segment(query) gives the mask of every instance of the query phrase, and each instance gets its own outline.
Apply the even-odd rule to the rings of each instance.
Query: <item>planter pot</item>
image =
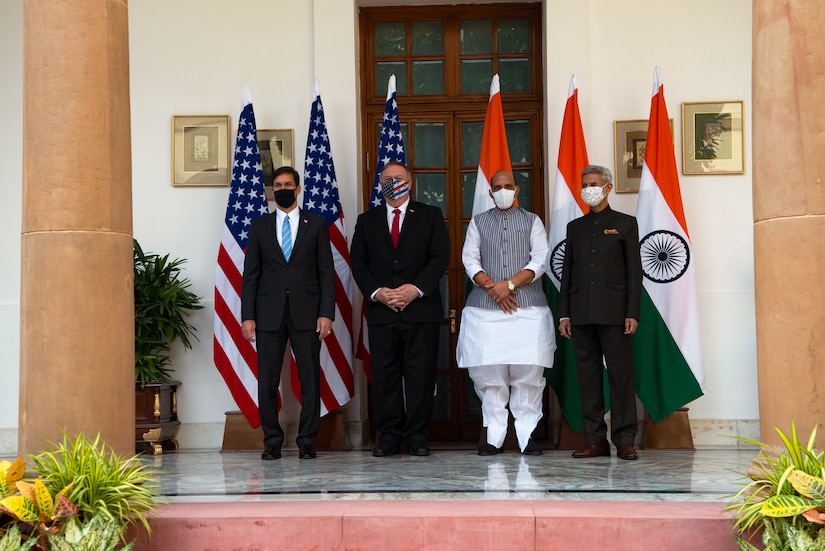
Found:
[[[135,388],[135,404],[136,408],[135,427],[136,453],[148,452],[158,456],[166,451],[177,451],[178,445],[176,438],[180,425],[177,414],[177,388],[182,384],[178,381],[173,381],[169,383],[147,383],[143,386],[136,383]]]

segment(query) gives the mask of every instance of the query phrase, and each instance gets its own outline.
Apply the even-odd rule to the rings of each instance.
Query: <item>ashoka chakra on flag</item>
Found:
[[[659,230],[650,233],[643,238],[640,243],[642,267],[644,276],[655,283],[668,283],[679,279],[685,272],[690,262],[690,252],[687,242],[679,234],[666,230]]]

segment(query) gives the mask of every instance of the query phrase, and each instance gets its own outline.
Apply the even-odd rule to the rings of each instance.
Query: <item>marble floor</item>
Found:
[[[283,458],[276,461],[261,461],[259,452],[182,451],[158,456],[144,456],[143,462],[158,471],[162,494],[169,503],[354,500],[533,500],[715,502],[722,504],[741,487],[742,474],[756,455],[756,449],[731,447],[695,450],[640,450],[640,461],[624,461],[617,458],[572,459],[570,450],[550,450],[539,456],[523,456],[513,451],[490,457],[479,457],[473,449],[435,449],[430,457],[414,457],[404,454],[383,458],[373,458],[369,449],[319,453],[315,460],[298,460],[297,450],[285,449]]]

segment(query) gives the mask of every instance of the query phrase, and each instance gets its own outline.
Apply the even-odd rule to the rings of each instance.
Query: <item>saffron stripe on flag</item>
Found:
[[[499,76],[495,74],[492,78],[490,89],[490,96],[485,116],[476,182],[474,194],[472,217],[493,207],[494,203],[489,194],[491,177],[499,170],[512,171],[501,99]],[[517,198],[514,205],[518,206]]]

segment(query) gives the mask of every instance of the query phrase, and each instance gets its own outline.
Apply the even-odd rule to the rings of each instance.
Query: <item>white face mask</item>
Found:
[[[583,188],[581,192],[581,196],[584,202],[591,207],[595,207],[601,203],[605,197],[603,190],[607,184],[600,187],[590,186]]]
[[[495,204],[497,208],[504,210],[509,209],[513,205],[515,198],[515,190],[511,190],[502,188],[497,191],[492,193],[493,199]]]

